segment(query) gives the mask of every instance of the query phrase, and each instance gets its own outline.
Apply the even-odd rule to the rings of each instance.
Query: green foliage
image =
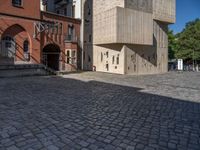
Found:
[[[176,35],[174,35],[172,31],[169,31],[168,36],[169,34],[169,57],[170,59],[175,58],[180,58],[186,60],[191,60],[195,59],[196,60],[200,60],[200,19],[196,19],[195,21],[188,22],[186,25],[185,29],[180,33]]]
[[[175,35],[174,35],[172,30],[169,30],[168,33],[168,39],[169,43],[168,47],[169,51],[168,55],[169,59],[174,59],[175,57],[175,53],[177,44],[176,43],[176,39]]]

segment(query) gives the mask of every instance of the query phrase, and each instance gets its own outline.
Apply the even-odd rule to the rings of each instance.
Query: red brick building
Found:
[[[0,64],[20,64],[29,63],[38,64],[42,63],[46,65],[50,68],[59,71],[70,71],[77,70],[80,65],[80,50],[79,46],[80,28],[80,20],[51,13],[42,11],[40,11],[40,0],[1,0],[0,3]]]

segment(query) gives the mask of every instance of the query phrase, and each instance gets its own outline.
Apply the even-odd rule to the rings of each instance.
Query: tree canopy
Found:
[[[184,30],[182,32],[175,35],[174,36],[173,31],[170,30],[168,33],[169,39],[169,59],[174,59],[174,58],[178,59],[189,60],[195,60],[200,61],[200,19],[197,19],[193,21],[187,23]]]

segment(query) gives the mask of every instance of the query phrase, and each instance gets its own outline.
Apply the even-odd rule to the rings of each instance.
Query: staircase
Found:
[[[4,57],[0,55],[0,64],[3,65],[12,65],[14,62],[14,58],[12,58]]]
[[[1,64],[0,67],[0,78],[15,77],[33,76],[39,76],[54,75],[56,74],[55,71],[54,71],[51,69],[42,64]]]

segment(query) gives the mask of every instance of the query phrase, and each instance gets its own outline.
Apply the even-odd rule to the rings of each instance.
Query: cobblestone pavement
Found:
[[[113,150],[165,150],[169,149],[190,150],[200,150],[200,73],[170,73],[163,75],[139,76],[125,76],[100,73],[82,73],[58,77],[32,77],[16,78],[0,79],[0,150],[83,150],[94,150],[98,149]]]

